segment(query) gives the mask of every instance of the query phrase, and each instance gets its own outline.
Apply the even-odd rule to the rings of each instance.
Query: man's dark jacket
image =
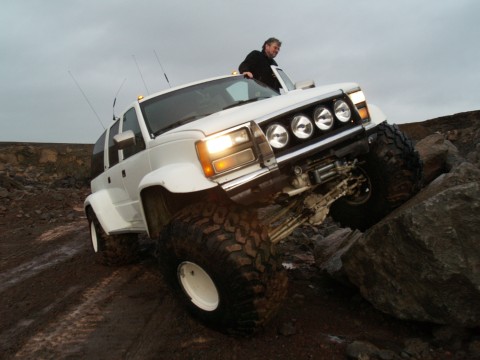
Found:
[[[279,92],[280,85],[272,70],[270,66],[273,65],[278,66],[274,59],[268,58],[262,51],[254,50],[248,54],[244,61],[239,65],[239,70],[241,74],[247,71],[252,73],[254,78],[264,83],[275,90]]]

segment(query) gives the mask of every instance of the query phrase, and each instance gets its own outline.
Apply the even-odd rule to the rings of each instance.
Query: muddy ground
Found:
[[[436,326],[398,320],[377,311],[354,290],[336,283],[322,276],[314,266],[310,248],[304,245],[287,247],[286,261],[291,264],[289,296],[277,317],[262,331],[252,338],[236,338],[213,331],[196,322],[179,305],[162,277],[153,258],[146,252],[138,264],[125,267],[110,268],[95,264],[90,247],[87,222],[82,210],[82,204],[88,189],[54,189],[33,187],[25,190],[13,190],[0,199],[0,359],[345,359],[348,345],[355,341],[364,341],[374,344],[383,351],[378,358],[391,359],[451,359],[468,358],[466,349],[459,343],[446,346],[435,343],[434,335]],[[409,350],[407,344],[420,344],[421,349]]]

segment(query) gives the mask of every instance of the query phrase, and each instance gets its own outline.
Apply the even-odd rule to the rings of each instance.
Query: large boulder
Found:
[[[456,147],[443,135],[439,133],[436,133],[428,136],[418,142],[415,147],[423,163],[424,182],[427,184],[440,175],[449,171],[455,166],[459,164],[462,160]]]
[[[320,237],[316,242],[314,250],[314,256],[316,265],[323,271],[338,281],[350,285],[347,274],[343,271],[343,263],[342,258],[345,253],[349,251],[350,247],[354,244],[364,235],[358,230],[353,231],[348,228],[340,228],[324,238]]]
[[[438,178],[417,196],[370,229],[354,243],[344,242],[347,246],[338,257],[335,264],[342,263],[342,269],[337,271],[346,275],[351,283],[358,287],[362,295],[381,311],[391,314],[399,318],[443,324],[454,324],[471,327],[480,326],[480,234],[480,170],[472,164],[463,163],[451,172]]]

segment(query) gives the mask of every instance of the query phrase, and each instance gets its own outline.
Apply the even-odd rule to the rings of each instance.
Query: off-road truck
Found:
[[[387,124],[385,116],[379,108],[367,103],[359,84],[347,83],[316,87],[313,82],[293,83],[280,68],[272,68],[283,87],[280,93],[255,80],[239,75],[224,76],[169,89],[137,100],[111,124],[93,147],[91,193],[85,201],[93,248],[98,261],[104,264],[125,264],[137,259],[139,235],[147,236],[156,242],[155,255],[164,274],[188,309],[205,324],[228,333],[251,334],[264,325],[277,310],[287,292],[287,277],[276,249],[277,243],[288,238],[294,229],[304,224],[320,225],[328,214],[343,225],[364,230],[411,197],[417,191],[421,178],[421,163],[410,141],[394,126]]]

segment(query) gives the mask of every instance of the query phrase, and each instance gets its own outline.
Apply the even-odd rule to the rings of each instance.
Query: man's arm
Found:
[[[253,50],[255,51],[250,52],[245,59],[239,66],[239,72],[249,77],[249,78],[253,78],[253,77],[255,73],[256,66],[258,63],[258,55],[261,54],[258,50]]]

